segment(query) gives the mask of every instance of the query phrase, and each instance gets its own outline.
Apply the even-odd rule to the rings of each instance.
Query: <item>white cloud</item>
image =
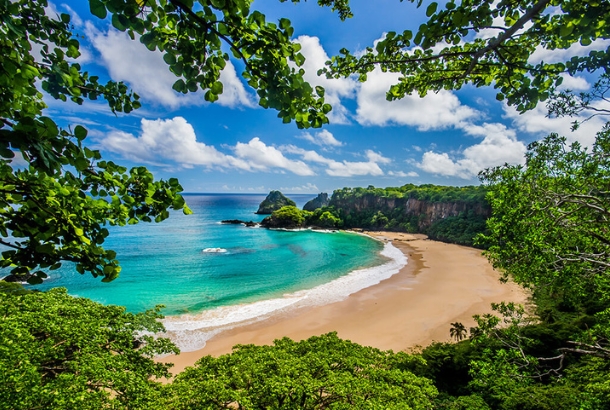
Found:
[[[477,111],[461,104],[459,100],[453,93],[446,91],[441,91],[437,93],[430,93],[421,99],[418,95],[407,96],[401,100],[391,101],[386,101],[386,94],[390,87],[398,82],[400,74],[394,73],[384,73],[377,67],[373,72],[369,73],[367,82],[362,84],[358,93],[357,121],[362,125],[372,125],[383,126],[391,124],[414,126],[421,131],[426,131],[436,129],[443,129],[459,125],[463,122],[479,115]]]
[[[220,76],[220,80],[224,85],[223,93],[219,96],[218,103],[225,106],[232,107],[244,106],[249,107],[255,107],[254,97],[246,91],[238,77],[235,69],[232,63],[228,61]]]
[[[204,105],[203,92],[183,94],[173,91],[172,86],[178,78],[170,71],[162,58],[163,54],[159,50],[151,51],[137,40],[131,40],[126,33],[111,29],[105,33],[98,30],[90,23],[86,23],[86,32],[93,46],[99,53],[101,57],[101,62],[108,71],[113,80],[126,82],[140,95],[145,99],[173,109],[177,108],[183,105]],[[228,62],[221,75],[221,80],[224,85],[224,91],[217,103],[232,107],[240,105],[253,106],[252,98],[247,92],[239,79],[231,62]]]
[[[517,139],[514,130],[507,129],[503,124],[490,124],[486,123],[482,125],[468,125],[463,127],[464,131],[470,135],[485,138],[481,142],[465,149],[458,155],[452,157],[447,153],[439,153],[432,151],[428,151],[423,154],[421,163],[417,164],[420,169],[433,174],[445,176],[455,176],[466,179],[470,179],[474,177],[482,170],[486,168],[501,165],[505,163],[518,164],[523,163],[526,150],[525,144]]]
[[[341,103],[341,98],[353,98],[357,84],[355,80],[350,78],[334,79],[329,79],[324,76],[318,76],[317,71],[325,67],[325,62],[330,59],[320,43],[319,38],[302,35],[295,40],[302,46],[301,53],[307,58],[302,68],[305,70],[304,79],[313,86],[322,86],[325,90],[325,101],[331,105],[334,109],[328,114],[329,120],[333,123],[337,123],[342,124],[349,123],[349,115],[348,111]]]
[[[324,157],[316,152],[311,150],[305,150],[291,145],[282,147],[287,152],[300,155],[303,160],[320,164],[326,166],[325,173],[330,176],[342,177],[361,176],[365,175],[378,176],[383,175],[383,172],[377,163],[370,158],[382,160],[384,164],[387,159],[372,151],[367,151],[367,157],[371,153],[368,162],[364,162],[338,161]]]
[[[542,62],[547,63],[555,63],[565,61],[575,56],[583,56],[587,55],[594,50],[603,50],[610,46],[610,39],[597,39],[587,46],[583,46],[579,43],[575,43],[566,49],[557,49],[551,50],[543,48],[539,46],[533,54],[529,58],[528,62],[535,64]]]
[[[172,119],[141,120],[141,131],[139,137],[123,131],[114,130],[101,138],[99,143],[102,148],[121,155],[127,159],[160,166],[169,167],[168,161],[177,164],[183,168],[191,168],[195,166],[218,169],[234,169],[253,172],[261,171],[265,172],[273,170],[288,171],[301,176],[310,176],[315,174],[305,162],[288,159],[277,149],[267,145],[258,138],[254,138],[246,143],[238,142],[232,149],[236,155],[230,155],[220,152],[216,148],[197,141],[195,132],[192,126],[183,117],[176,117]]]
[[[403,171],[389,171],[388,174],[389,176],[402,177],[400,178],[409,177],[418,177],[419,175],[418,173],[413,171],[406,173]]]
[[[551,133],[557,133],[565,137],[571,142],[577,141],[588,146],[594,143],[596,133],[600,131],[607,121],[607,117],[595,117],[582,123],[576,131],[571,131],[571,127],[574,120],[584,121],[588,116],[586,115],[581,115],[577,117],[571,117],[551,118],[547,116],[548,112],[545,106],[540,104],[534,109],[520,114],[512,107],[504,106],[505,118],[512,120],[514,125],[521,131],[533,134],[538,138],[542,138]],[[606,104],[605,106],[599,105],[599,108],[603,108],[610,109],[610,104]]]
[[[344,144],[336,139],[335,138],[332,133],[327,130],[323,130],[316,133],[314,137],[311,133],[305,132],[298,136],[298,138],[306,140],[316,145],[323,146],[331,146],[336,147],[344,145]]]
[[[286,170],[302,176],[310,176],[315,174],[308,165],[301,161],[296,161],[286,158],[276,147],[268,146],[256,136],[247,143],[240,143],[239,141],[233,149],[237,157],[246,162],[250,168],[255,170],[266,171],[272,168],[278,168]]]
[[[373,162],[377,163],[388,164],[392,162],[392,160],[383,156],[382,155],[371,150],[366,150],[365,153],[366,156],[369,160],[369,162]]]
[[[280,191],[285,192],[300,192],[311,193],[315,193],[319,192],[319,188],[316,185],[311,183],[307,183],[307,184],[301,186],[287,187],[282,187],[281,186]]]
[[[146,163],[167,166],[167,160],[173,161],[183,167],[188,168],[195,166],[236,168],[245,170],[249,170],[249,166],[243,161],[219,152],[216,148],[197,141],[195,132],[192,126],[182,117],[176,117],[172,119],[141,120],[141,132],[139,136],[121,131],[112,131],[102,138],[100,143],[104,149],[120,154],[125,158]]]
[[[580,91],[588,90],[591,87],[587,80],[581,77],[573,77],[567,74],[562,74],[563,81],[559,89],[563,90]]]

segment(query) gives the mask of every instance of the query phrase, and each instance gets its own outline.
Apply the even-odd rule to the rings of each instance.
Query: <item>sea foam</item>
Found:
[[[374,267],[359,269],[325,284],[309,289],[286,294],[282,297],[245,304],[226,306],[204,311],[194,314],[187,314],[166,317],[163,321],[166,328],[166,336],[176,343],[182,351],[193,351],[203,348],[208,340],[220,332],[234,327],[248,324],[263,320],[274,314],[305,307],[324,305],[342,300],[351,294],[368,287],[375,285],[397,273],[403,267],[407,264],[407,257],[390,243],[386,242],[380,254],[391,259],[387,262]]]

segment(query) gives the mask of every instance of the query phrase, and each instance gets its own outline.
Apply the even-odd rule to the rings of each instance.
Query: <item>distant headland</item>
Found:
[[[327,193],[321,193],[304,205],[302,210],[297,208],[295,202],[288,198],[279,191],[272,191],[261,203],[256,213],[270,215],[258,223],[234,219],[221,221],[227,224],[242,224],[250,227],[259,226],[268,228],[299,229],[307,228],[322,229],[364,229],[411,233],[424,233],[434,240],[471,246],[476,246],[474,239],[478,234],[485,231],[485,222],[492,212],[485,197],[486,189],[482,186],[451,187],[428,184],[417,186],[410,183],[400,187],[377,188],[371,185],[366,188],[346,188],[335,190],[330,197]]]

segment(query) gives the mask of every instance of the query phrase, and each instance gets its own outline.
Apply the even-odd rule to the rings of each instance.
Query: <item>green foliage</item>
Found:
[[[278,225],[286,227],[298,227],[302,226],[305,221],[305,213],[308,211],[302,211],[295,206],[284,206],[279,209],[271,214],[271,219]]]
[[[323,207],[317,209],[306,218],[305,225],[327,229],[332,229],[339,228],[343,226],[343,222],[338,215],[338,213],[334,207]]]
[[[535,287],[570,305],[591,307],[594,312],[602,309],[610,304],[610,281],[607,270],[610,259],[610,239],[607,228],[607,220],[610,213],[610,197],[608,191],[610,176],[610,129],[606,128],[598,134],[593,150],[589,151],[576,143],[567,148],[565,139],[552,134],[541,142],[531,143],[526,159],[526,166],[507,166],[491,169],[482,174],[483,181],[489,185],[489,200],[494,210],[493,216],[488,220],[489,234],[480,238],[481,242],[490,244],[488,256],[495,266],[513,277],[517,282]]]
[[[177,348],[167,339],[157,339],[149,335],[164,329],[157,319],[162,317],[158,308],[141,314],[126,313],[123,307],[102,305],[86,299],[68,296],[62,287],[47,292],[15,291],[16,283],[0,287],[0,372],[3,376],[0,386],[0,408],[9,410],[40,408],[51,409],[150,408],[159,395],[160,384],[152,379],[169,376],[168,365],[157,363],[152,358],[157,355],[178,352]]]
[[[601,67],[608,67],[610,50],[591,52],[580,57],[567,52],[564,60],[552,63],[530,59],[531,55],[539,49],[548,50],[567,49],[574,45],[588,46],[596,40],[609,38],[610,5],[604,1],[563,0],[523,0],[494,2],[486,0],[459,2],[451,0],[443,6],[435,2],[427,3],[426,15],[430,18],[415,31],[387,32],[384,39],[357,56],[344,49],[328,63],[327,69],[323,70],[330,78],[358,74],[360,81],[366,81],[367,74],[379,66],[382,71],[400,73],[399,82],[391,87],[386,95],[388,100],[400,99],[417,91],[423,97],[429,92],[459,89],[468,84],[478,87],[491,86],[498,90],[496,98],[516,107],[520,111],[532,109],[541,101],[547,100],[563,82],[563,74],[575,75],[580,72],[592,72]],[[484,30],[494,30],[491,36],[478,35]],[[418,0],[418,8],[424,2]]]
[[[486,216],[476,213],[471,209],[456,216],[450,216],[436,221],[426,230],[426,234],[432,239],[451,243],[455,243],[468,246],[476,246],[474,240],[477,235],[486,232]]]
[[[110,111],[127,113],[140,106],[137,95],[130,92],[124,84],[112,82],[100,85],[98,78],[82,71],[78,63],[79,43],[70,30],[69,15],[45,16],[46,1],[0,1],[0,65],[4,68],[0,80],[0,219],[0,242],[5,248],[0,261],[0,267],[10,269],[12,274],[37,284],[47,275],[42,269],[57,269],[63,260],[74,262],[79,273],[87,271],[108,281],[115,279],[121,271],[115,253],[102,247],[108,232],[107,226],[131,224],[141,221],[161,221],[169,216],[169,208],[190,212],[179,192],[183,190],[177,180],[155,181],[151,173],[143,167],[128,170],[111,162],[102,161],[99,152],[83,146],[88,131],[80,125],[62,130],[51,118],[41,115],[45,105],[37,84],[53,98],[82,104],[85,99],[106,98]],[[29,164],[22,171],[11,167],[11,161],[18,154]],[[40,45],[41,56],[33,56],[31,43]]]
[[[113,27],[129,34],[132,39],[138,38],[148,49],[162,52],[171,72],[178,77],[172,88],[178,92],[185,93],[203,90],[207,101],[214,102],[223,91],[220,75],[230,57],[238,59],[244,66],[243,76],[251,87],[257,90],[260,106],[277,110],[279,118],[287,123],[295,120],[299,128],[319,127],[329,122],[326,114],[330,110],[324,99],[324,89],[320,87],[313,88],[303,78],[304,72],[302,68],[305,58],[300,52],[301,45],[292,41],[294,29],[288,19],[282,18],[278,24],[266,21],[266,16],[256,10],[251,10],[252,0],[225,1],[135,0],[120,1],[114,0],[89,0],[92,13],[101,19],[110,14]],[[319,4],[337,10],[342,18],[349,17],[350,11],[346,1],[319,0]]]
[[[426,233],[433,239],[471,246],[474,245],[474,236],[485,231],[485,222],[490,210],[485,198],[486,190],[481,186],[453,187],[428,184],[418,186],[408,184],[401,187],[376,188],[372,186],[365,188],[345,188],[334,191],[330,205],[337,209],[345,228],[361,228]],[[454,215],[446,216],[448,212],[435,212],[435,203],[453,209],[455,204]]]
[[[505,275],[532,289],[538,318],[525,315],[523,310],[510,305],[495,306],[504,320],[504,328],[497,328],[501,320],[493,316],[479,317],[479,325],[473,335],[475,342],[485,347],[483,357],[472,362],[470,387],[495,406],[505,409],[540,409],[563,408],[599,409],[610,407],[608,360],[610,356],[610,298],[608,217],[610,208],[609,183],[610,130],[607,126],[598,133],[592,149],[583,148],[577,142],[568,147],[565,138],[552,135],[529,146],[525,166],[504,166],[485,171],[481,176],[488,188],[493,214],[488,221],[489,232],[478,239],[489,246],[487,253],[489,258]]]
[[[177,376],[168,394],[166,407],[176,409],[214,409],[239,407],[244,409],[269,408],[319,409],[323,408],[340,409],[373,409],[382,408],[405,409],[429,409],[437,392],[429,380],[399,368],[400,361],[405,359],[404,354],[395,354],[355,344],[338,338],[334,332],[299,342],[295,342],[287,338],[275,341],[273,346],[240,345],[235,347],[233,353],[216,358],[208,356],[198,361],[196,365]]]

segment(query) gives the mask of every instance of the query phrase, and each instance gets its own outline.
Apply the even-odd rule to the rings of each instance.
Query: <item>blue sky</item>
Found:
[[[478,170],[505,163],[522,163],[526,144],[555,131],[589,145],[604,121],[597,118],[585,123],[577,133],[570,132],[570,119],[548,119],[544,105],[523,115],[495,100],[495,90],[466,87],[458,92],[442,92],[421,98],[414,96],[388,103],[384,94],[397,77],[393,74],[373,72],[366,83],[360,84],[354,79],[329,80],[315,75],[328,58],[344,47],[354,52],[371,45],[388,31],[416,30],[423,19],[423,9],[416,9],[412,3],[395,0],[352,0],[353,18],[343,22],[327,8],[319,8],[313,0],[302,4],[280,3],[276,0],[256,0],[252,8],[262,11],[270,22],[285,16],[291,20],[307,61],[304,66],[309,83],[325,87],[327,100],[332,104],[331,123],[322,129],[300,130],[294,124],[282,124],[275,111],[258,108],[255,94],[240,78],[240,64],[229,65],[223,74],[225,92],[216,104],[205,103],[202,92],[185,95],[174,93],[171,86],[176,79],[167,69],[158,52],[150,52],[144,46],[112,28],[109,23],[90,16],[87,2],[81,0],[55,1],[49,10],[71,13],[76,28],[84,37],[81,41],[81,65],[101,78],[125,82],[142,97],[143,107],[128,115],[113,116],[103,103],[88,102],[81,106],[47,99],[48,111],[62,126],[84,124],[89,130],[88,145],[101,150],[103,157],[128,166],[145,165],[159,178],[178,177],[187,192],[266,192],[277,188],[286,193],[306,193],[331,192],[337,188],[374,185],[380,187],[428,183],[447,185],[476,185]],[[550,52],[541,50],[531,58],[548,62],[565,57],[566,53],[582,54],[593,48],[607,47],[606,42],[596,42],[587,48],[578,45],[567,51]],[[578,77],[565,79],[564,86],[574,90],[587,90],[590,80]]]

